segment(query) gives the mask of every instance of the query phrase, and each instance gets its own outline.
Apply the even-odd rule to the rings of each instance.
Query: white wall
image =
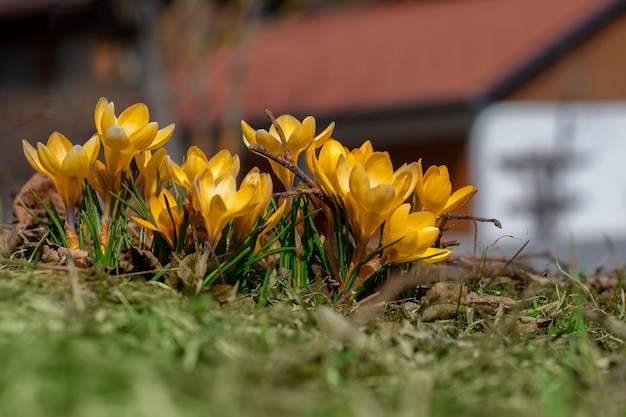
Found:
[[[498,218],[504,224],[501,230],[486,224],[479,228],[480,247],[484,247],[505,234],[517,237],[501,239],[494,252],[514,253],[527,240],[531,240],[526,252],[549,249],[562,259],[568,260],[570,242],[575,243],[577,263],[581,268],[589,270],[602,265],[612,269],[615,265],[605,242],[607,238],[618,247],[620,262],[626,262],[626,102],[605,102],[594,104],[528,103],[509,102],[493,105],[482,112],[475,123],[470,140],[471,183],[480,189],[474,200],[475,215]],[[535,192],[539,169],[524,172],[511,169],[510,161],[531,156],[544,160],[559,153],[568,165],[554,177],[553,193],[571,198],[555,219],[538,227],[535,216],[522,209]],[[540,186],[547,186],[544,178]]]

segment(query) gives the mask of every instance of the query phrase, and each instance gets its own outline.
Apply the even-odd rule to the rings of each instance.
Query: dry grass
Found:
[[[162,286],[97,275],[72,277],[70,273],[0,270],[0,416],[84,416],[127,415],[152,417],[210,415],[233,416],[503,416],[622,416],[626,409],[626,351],[619,330],[624,318],[620,293],[588,294],[577,284],[533,289],[537,302],[529,301],[530,309],[486,317],[464,314],[452,319],[420,324],[407,314],[401,302],[389,305],[385,312],[357,326],[359,311],[347,318],[326,306],[306,307],[283,301],[258,311],[253,300],[244,296],[227,305],[218,305],[208,296],[184,297]],[[541,319],[541,327],[519,328],[519,314]],[[590,296],[615,319],[594,315]]]

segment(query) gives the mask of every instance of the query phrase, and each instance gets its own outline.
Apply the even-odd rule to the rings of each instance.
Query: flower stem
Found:
[[[67,205],[66,210],[66,221],[64,225],[64,229],[70,249],[80,249],[79,240],[76,231],[75,227],[76,219],[75,214],[75,210],[74,206]]]

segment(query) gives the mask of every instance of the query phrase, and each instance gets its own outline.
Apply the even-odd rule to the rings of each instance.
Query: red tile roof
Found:
[[[242,89],[242,117],[251,120],[265,119],[264,108],[272,109],[276,114],[287,112],[298,115],[311,114],[316,116],[368,112],[388,108],[398,108],[467,101],[478,97],[536,58],[548,48],[562,41],[585,25],[618,0],[432,0],[424,1],[368,4],[266,23],[253,35],[244,51],[245,64]],[[211,58],[209,69],[210,91],[208,117],[215,120],[221,119],[227,90],[231,87],[233,49],[223,48]]]

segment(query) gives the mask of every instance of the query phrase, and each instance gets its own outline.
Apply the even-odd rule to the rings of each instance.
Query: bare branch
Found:
[[[313,180],[304,173],[295,163],[277,155],[269,151],[260,145],[256,144],[251,144],[248,148],[252,151],[260,154],[278,163],[295,174],[298,178],[302,180],[309,188],[314,190],[310,192],[322,199],[324,199],[324,195],[321,189],[315,184]]]

